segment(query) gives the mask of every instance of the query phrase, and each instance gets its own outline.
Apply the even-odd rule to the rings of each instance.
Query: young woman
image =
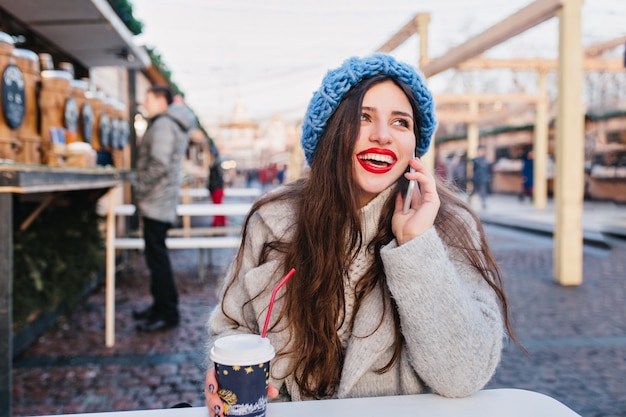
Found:
[[[243,242],[228,274],[219,304],[211,315],[208,325],[210,339],[237,332],[261,333],[272,289],[292,267],[297,272],[280,291],[273,309],[268,335],[278,354],[271,364],[269,396],[290,400],[376,396],[433,392],[450,397],[468,396],[481,389],[492,376],[499,361],[505,329],[510,331],[505,297],[498,268],[488,246],[479,221],[467,205],[439,184],[418,158],[427,151],[436,126],[432,97],[419,74],[410,66],[382,53],[368,57],[348,59],[342,66],[328,73],[310,103],[303,123],[302,145],[311,170],[307,178],[279,187],[256,202],[244,224]],[[206,402],[211,415],[223,415],[214,369],[208,369],[206,381]],[[403,212],[405,194],[409,181],[417,181],[408,212]]]

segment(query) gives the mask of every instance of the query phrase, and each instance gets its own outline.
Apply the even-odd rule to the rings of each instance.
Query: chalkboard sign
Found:
[[[100,139],[101,145],[104,149],[109,146],[111,142],[111,131],[112,129],[110,117],[107,113],[102,113],[100,116],[99,123]]]
[[[120,123],[120,119],[116,118],[115,116],[112,120],[111,141],[111,145],[113,149],[119,149],[121,128]]]
[[[130,133],[130,129],[129,122],[123,119],[120,123],[120,138],[119,149],[123,149],[128,144]]]
[[[4,116],[7,123],[11,129],[16,129],[22,124],[25,111],[25,87],[24,78],[20,69],[16,65],[10,64],[6,66],[2,76],[2,107]]]
[[[78,128],[78,121],[79,113],[78,106],[76,101],[73,97],[69,97],[65,102],[64,117],[64,122],[65,128],[69,131],[73,132],[77,132]]]

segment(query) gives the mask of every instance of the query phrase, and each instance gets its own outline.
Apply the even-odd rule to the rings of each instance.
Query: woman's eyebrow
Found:
[[[412,120],[414,119],[412,115],[412,114],[402,111],[392,111],[393,116],[394,115],[398,115],[406,117],[411,119]]]
[[[413,116],[409,113],[403,111],[397,110],[396,111],[392,111],[392,114],[395,115],[399,115],[410,118],[412,120],[413,120]],[[362,105],[362,110],[368,111],[371,112],[377,112],[377,110],[375,107],[363,106]]]

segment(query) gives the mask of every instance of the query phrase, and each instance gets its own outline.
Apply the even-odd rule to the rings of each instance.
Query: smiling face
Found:
[[[416,139],[414,131],[414,117],[412,108],[406,94],[392,81],[384,81],[371,87],[364,95],[361,112],[361,121],[358,139],[354,147],[353,174],[355,181],[361,192],[361,204],[365,205],[378,194],[397,181],[400,176],[405,172],[416,146]]]

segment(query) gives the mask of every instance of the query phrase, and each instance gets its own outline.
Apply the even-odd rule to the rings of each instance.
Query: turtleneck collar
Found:
[[[395,184],[393,184],[380,193],[366,205],[361,208],[362,224],[362,230],[365,242],[369,242],[373,238],[377,231],[381,213],[385,204],[395,188]]]

